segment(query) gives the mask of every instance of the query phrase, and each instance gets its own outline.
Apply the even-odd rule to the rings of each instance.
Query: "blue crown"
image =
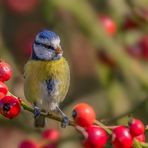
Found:
[[[38,33],[39,38],[51,40],[49,39],[58,38],[60,37],[54,32],[46,30],[44,30]]]

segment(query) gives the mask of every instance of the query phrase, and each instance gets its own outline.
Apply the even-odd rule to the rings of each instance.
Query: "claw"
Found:
[[[69,123],[69,119],[68,118],[62,111],[59,107],[58,105],[57,108],[57,109],[61,115],[63,120],[62,121],[61,126],[62,128],[66,128],[66,127]]]
[[[37,118],[39,117],[41,113],[41,109],[39,107],[35,106],[34,108],[34,112],[32,113],[34,113],[34,117]]]
[[[63,128],[67,128],[65,127],[69,124],[69,120],[67,116],[64,116],[62,121],[61,126]]]

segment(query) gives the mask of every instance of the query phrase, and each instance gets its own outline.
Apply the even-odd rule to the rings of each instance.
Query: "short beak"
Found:
[[[55,50],[56,55],[57,54],[60,54],[62,51],[61,47],[57,47]]]

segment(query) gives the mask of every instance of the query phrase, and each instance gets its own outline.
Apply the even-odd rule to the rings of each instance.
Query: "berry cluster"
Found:
[[[46,129],[42,134],[40,141],[39,139],[38,142],[32,139],[27,139],[21,142],[19,146],[19,148],[57,148],[57,142],[59,141],[60,135],[59,131],[55,129]]]
[[[74,106],[72,113],[72,116],[76,125],[76,129],[80,131],[83,135],[84,136],[84,140],[82,144],[84,148],[102,148],[106,146],[109,141],[111,142],[114,148],[132,148],[135,140],[139,142],[140,143],[145,142],[145,138],[144,131],[145,133],[145,128],[144,124],[138,119],[134,118],[130,118],[128,126],[119,125],[117,126],[109,127],[102,124],[96,124],[99,123],[96,119],[96,114],[92,107],[89,105],[85,103],[81,103]],[[22,101],[19,99],[13,96],[8,94],[8,89],[4,82],[10,79],[12,74],[12,71],[10,67],[6,62],[2,61],[0,61],[0,113],[7,118],[11,119],[19,115],[21,108],[21,104],[23,107]],[[19,148],[56,148],[60,135],[58,131],[54,129],[46,129],[42,134],[42,136],[41,141],[37,142],[29,139],[24,141],[20,144]],[[30,106],[29,109],[27,110],[30,110]]]
[[[2,115],[7,118],[11,119],[19,115],[21,109],[20,104],[20,100],[10,95],[6,95],[8,94],[8,89],[4,82],[10,79],[12,74],[12,71],[9,64],[3,61],[0,61],[0,111],[1,115]]]
[[[84,148],[103,148],[107,143],[110,140],[114,148],[132,148],[134,143],[134,140],[137,140],[139,142],[145,142],[145,137],[144,133],[145,129],[144,124],[138,119],[132,118],[129,123],[128,127],[119,125],[112,128],[112,134],[110,135],[109,136],[106,129],[99,126],[94,125],[93,123],[95,123],[96,116],[95,112],[92,107],[87,104],[83,103],[80,103],[75,106],[72,113],[73,118],[76,124],[76,125],[80,126],[85,129],[85,135],[83,131],[82,134],[83,134],[85,139],[83,142],[83,144]]]
[[[131,46],[125,45],[125,51],[132,57],[136,59],[143,60],[148,60],[148,35],[145,35],[141,37],[135,44]],[[108,16],[104,15],[103,16],[99,16],[99,20],[106,32],[111,37],[115,35],[117,31],[117,27],[116,24],[113,19]],[[112,68],[116,68],[116,64],[115,60],[102,49],[103,50],[99,50],[98,55],[98,57],[99,61],[100,61],[106,65],[107,65]],[[126,30],[133,29],[137,28],[138,26],[134,20],[128,16],[125,18],[125,22],[123,22],[123,24],[122,29]]]

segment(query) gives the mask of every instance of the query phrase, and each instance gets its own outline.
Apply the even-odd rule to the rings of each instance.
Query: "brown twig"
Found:
[[[41,116],[43,116],[47,118],[49,118],[55,120],[59,122],[62,122],[63,118],[62,120],[62,117],[59,116],[51,113],[46,114],[48,113],[41,112]],[[34,109],[33,108],[28,106],[25,102],[21,101],[21,105],[23,108],[23,109],[28,111],[32,113],[33,113]],[[67,125],[71,126],[75,126],[75,124],[73,120],[69,120],[69,124]]]

